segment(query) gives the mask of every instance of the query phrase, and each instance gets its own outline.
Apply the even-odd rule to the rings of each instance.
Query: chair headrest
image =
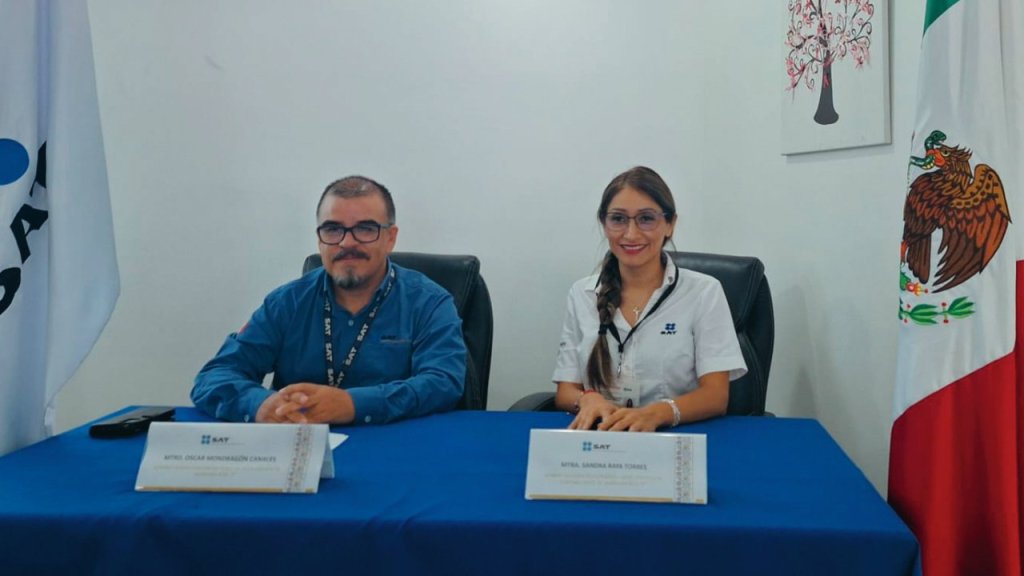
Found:
[[[756,301],[756,296],[764,279],[764,265],[757,257],[725,255],[691,252],[669,252],[677,266],[710,275],[718,279],[722,285],[733,316],[734,324],[738,327],[743,325],[749,317]]]
[[[417,270],[423,273],[435,281],[453,295],[460,317],[465,317],[465,309],[471,295],[476,286],[479,276],[480,263],[477,257],[469,255],[451,255],[429,254],[410,252],[392,252],[391,261],[400,266]]]

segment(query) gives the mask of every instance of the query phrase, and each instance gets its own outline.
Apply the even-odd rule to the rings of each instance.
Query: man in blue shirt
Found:
[[[466,352],[460,321],[451,294],[418,272],[399,267],[388,260],[398,236],[393,199],[386,187],[366,177],[352,176],[331,183],[322,194],[317,209],[319,251],[324,266],[274,290],[239,332],[228,337],[217,354],[198,374],[190,397],[198,408],[217,418],[238,421],[301,423],[381,423],[451,409],[461,397],[464,385]],[[273,371],[272,391],[262,386],[263,377]]]

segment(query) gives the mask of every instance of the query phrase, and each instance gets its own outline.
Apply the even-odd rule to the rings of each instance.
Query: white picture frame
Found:
[[[889,0],[787,0],[782,40],[783,54],[781,118],[781,154],[786,155],[891,143],[889,72]]]

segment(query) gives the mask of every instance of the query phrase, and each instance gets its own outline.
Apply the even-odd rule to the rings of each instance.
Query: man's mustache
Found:
[[[332,259],[332,261],[337,261],[341,259],[351,257],[355,257],[368,260],[370,256],[357,248],[350,248],[346,249],[342,248]]]

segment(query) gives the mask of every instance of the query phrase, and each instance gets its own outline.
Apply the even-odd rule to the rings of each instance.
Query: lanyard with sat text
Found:
[[[395,276],[394,268],[390,267],[387,283],[383,291],[379,292],[365,322],[357,335],[354,343],[335,379],[333,358],[331,290],[325,290],[325,300],[323,312],[324,320],[324,338],[327,379],[328,385],[340,388],[346,375],[346,371],[352,364],[360,348],[371,325],[375,319],[383,300],[388,296],[394,284]]]

